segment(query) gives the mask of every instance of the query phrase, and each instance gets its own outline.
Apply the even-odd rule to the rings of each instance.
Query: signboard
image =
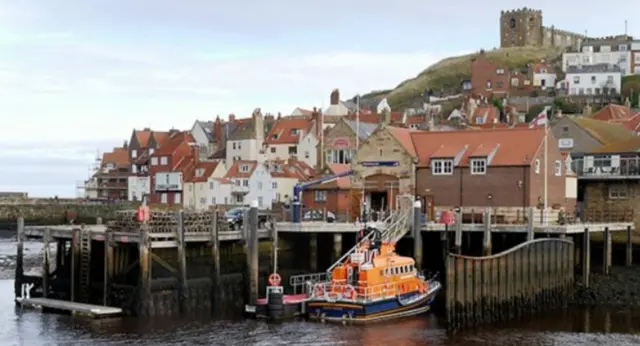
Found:
[[[399,166],[399,161],[364,161],[359,163],[364,167],[395,167]]]
[[[561,149],[572,149],[574,145],[573,138],[561,138],[559,139],[558,140],[558,147]]]
[[[351,147],[351,141],[349,137],[338,137],[334,139],[332,145],[333,148],[340,148]]]
[[[182,191],[182,172],[162,172],[160,173],[156,173],[155,180],[155,191]]]

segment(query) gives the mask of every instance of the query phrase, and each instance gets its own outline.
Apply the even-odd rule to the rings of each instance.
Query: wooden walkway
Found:
[[[22,299],[18,298],[15,300],[23,307],[45,310],[50,310],[66,312],[76,315],[98,318],[112,317],[117,316],[122,314],[122,309],[114,307],[95,305],[45,298],[26,298]]]

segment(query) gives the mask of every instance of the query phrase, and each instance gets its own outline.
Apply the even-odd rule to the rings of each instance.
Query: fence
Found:
[[[572,241],[563,239],[539,239],[526,242],[499,254],[482,257],[473,257],[449,254],[446,265],[446,304],[448,328],[452,331],[464,327],[496,322],[520,317],[566,304],[573,285],[574,277],[574,245]]]

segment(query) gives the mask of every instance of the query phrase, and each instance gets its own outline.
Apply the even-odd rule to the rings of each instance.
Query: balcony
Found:
[[[231,187],[231,191],[232,193],[241,194],[247,194],[249,191],[249,186],[240,185],[232,184]]]
[[[607,156],[586,156],[572,161],[571,168],[575,173],[579,179],[590,180],[627,180],[640,179],[640,157],[620,157],[620,155],[611,155]]]

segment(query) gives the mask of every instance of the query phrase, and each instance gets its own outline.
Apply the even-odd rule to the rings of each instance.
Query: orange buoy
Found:
[[[140,222],[148,222],[150,218],[150,210],[148,206],[144,205],[143,205],[139,207],[137,211],[137,220]]]
[[[281,278],[278,273],[273,273],[269,276],[268,281],[271,286],[279,286],[281,282]]]

